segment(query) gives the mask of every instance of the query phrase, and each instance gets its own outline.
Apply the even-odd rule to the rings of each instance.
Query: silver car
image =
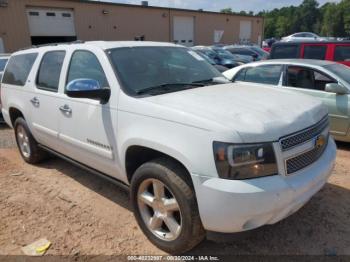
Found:
[[[302,41],[322,41],[325,39],[321,37],[314,33],[308,32],[300,32],[282,38],[281,41],[284,42],[290,42],[295,41],[293,42]]]
[[[277,87],[304,93],[320,99],[328,106],[331,130],[331,132],[335,139],[339,141],[350,142],[350,68],[344,65],[329,61],[321,60],[292,59],[288,60],[270,60],[243,65],[227,71],[223,73],[230,80],[236,82],[246,82],[262,84],[269,84]]]

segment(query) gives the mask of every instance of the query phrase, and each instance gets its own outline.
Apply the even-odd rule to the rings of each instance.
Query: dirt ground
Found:
[[[58,158],[54,158],[38,166],[32,166],[24,163],[15,147],[12,130],[1,126],[0,131],[0,255],[22,255],[21,247],[44,237],[53,242],[47,254],[60,255],[160,255],[164,253],[149,242],[138,227],[131,211],[127,192]],[[350,145],[338,144],[337,164],[333,175],[323,189],[304,207],[294,215],[274,225],[261,228],[246,238],[223,244],[206,240],[190,253],[200,255],[226,255],[249,254],[257,255],[270,254],[291,254],[350,255]]]

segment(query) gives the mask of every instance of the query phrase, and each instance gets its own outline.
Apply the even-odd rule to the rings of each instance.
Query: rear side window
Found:
[[[67,84],[72,81],[78,79],[92,79],[98,81],[101,87],[109,87],[104,71],[97,58],[92,52],[82,50],[74,52],[73,56],[72,56],[67,79]]]
[[[40,67],[37,78],[37,88],[46,90],[48,91],[57,92],[59,83],[59,80],[64,59],[65,55],[65,51],[52,51],[54,52],[49,52],[44,55],[42,59]]]
[[[304,58],[307,59],[314,59],[325,60],[326,57],[327,47],[326,45],[306,45],[308,46],[304,46]]]
[[[245,80],[243,81],[249,82],[260,83],[265,84],[278,85],[281,76],[282,70],[282,66],[280,65],[271,65],[267,66],[263,66],[248,68],[245,74]]]
[[[9,61],[4,74],[2,82],[6,84],[16,85],[20,86],[24,86],[27,80],[28,76],[35,61],[38,55],[37,53],[31,53],[27,54],[24,54],[20,55],[12,56]]]
[[[350,45],[346,46],[336,46],[335,49],[334,60],[337,61],[350,61]]]
[[[293,58],[299,58],[299,49],[297,45],[283,45],[279,46],[273,47],[273,49],[271,57],[272,59],[276,59]]]

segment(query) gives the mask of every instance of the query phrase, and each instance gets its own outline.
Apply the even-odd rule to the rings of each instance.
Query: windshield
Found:
[[[0,59],[0,72],[3,71],[5,67],[8,60],[9,59]]]
[[[127,48],[117,48],[107,51],[110,57],[113,65],[123,86],[125,92],[131,95],[141,94],[143,90],[152,90],[152,88],[165,87],[162,93],[169,92],[179,91],[187,88],[191,88],[201,86],[197,84],[189,85],[192,83],[205,81],[222,76],[217,70],[192,50],[186,48],[178,47],[129,47]]]
[[[347,84],[350,84],[350,68],[344,65],[340,64],[330,64],[332,65],[327,65],[323,67],[327,69],[329,69],[328,70],[341,78],[347,82]]]

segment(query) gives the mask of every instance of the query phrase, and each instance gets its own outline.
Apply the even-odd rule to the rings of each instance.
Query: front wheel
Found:
[[[158,159],[142,165],[134,174],[131,184],[131,198],[134,211],[135,217],[140,227],[149,240],[159,248],[169,253],[174,254],[182,253],[191,249],[204,239],[205,233],[200,220],[194,191],[189,180],[190,178],[185,176],[186,171],[174,161],[165,159]]]

